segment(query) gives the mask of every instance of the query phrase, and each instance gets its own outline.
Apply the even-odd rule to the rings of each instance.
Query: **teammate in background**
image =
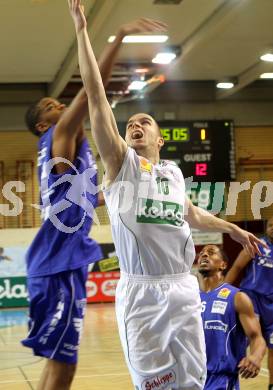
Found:
[[[256,243],[260,242],[256,237],[231,224],[217,218],[192,205],[185,195],[185,185],[182,173],[174,162],[160,160],[159,153],[164,142],[158,125],[150,115],[140,113],[130,118],[127,125],[125,142],[119,134],[113,113],[107,101],[99,70],[88,36],[85,17],[79,0],[69,0],[70,11],[74,22],[78,41],[79,61],[80,69],[89,102],[92,133],[105,169],[104,183],[105,187],[104,194],[111,222],[113,238],[120,263],[121,276],[116,293],[116,310],[120,336],[126,360],[136,389],[180,389],[195,390],[203,388],[206,375],[206,363],[204,337],[201,315],[201,304],[197,279],[189,274],[195,255],[189,224],[200,229],[225,231],[255,254]],[[160,31],[165,30],[166,26],[160,22],[150,20],[151,28]]]
[[[43,356],[48,359],[38,386],[38,390],[65,390],[70,388],[76,369],[79,342],[82,329],[82,324],[86,303],[86,292],[85,285],[87,277],[88,264],[94,262],[102,257],[99,245],[88,237],[92,222],[94,208],[98,205],[97,192],[97,175],[96,164],[86,138],[83,127],[83,121],[88,111],[88,103],[85,91],[81,89],[68,108],[55,99],[44,98],[30,108],[26,115],[26,121],[30,131],[40,137],[39,146],[38,171],[42,205],[43,223],[27,254],[28,288],[30,299],[30,330],[27,338],[22,341],[23,345],[32,348],[35,355]],[[115,59],[124,36],[132,33],[145,31],[146,24],[138,20],[122,26],[119,30],[115,42],[108,46],[100,60],[100,68],[105,86],[108,82]],[[55,162],[51,165],[51,158],[55,158]]]
[[[273,390],[273,216],[267,222],[265,236],[262,238],[267,245],[267,247],[260,247],[260,254],[257,254],[255,257],[246,250],[242,250],[229,271],[226,276],[226,281],[229,283],[234,283],[243,270],[245,272],[239,288],[246,293],[251,299],[253,303],[255,312],[259,317],[263,335],[266,341],[268,349],[269,390]]]
[[[261,334],[260,326],[254,312],[253,305],[247,295],[239,291],[239,289],[229,284],[224,282],[224,275],[228,265],[228,260],[223,251],[215,245],[206,245],[199,254],[198,259],[198,265],[199,279],[201,290],[200,294],[202,303],[202,314],[205,336],[207,360],[207,379],[204,390],[228,390],[239,389],[239,373],[244,378],[253,378],[258,375],[261,366],[261,362],[265,352],[265,343]],[[245,336],[249,339],[250,351],[246,357],[247,340]]]

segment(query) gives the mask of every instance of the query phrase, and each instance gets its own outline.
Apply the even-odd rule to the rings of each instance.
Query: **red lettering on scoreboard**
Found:
[[[207,174],[207,163],[196,163],[195,166],[195,175],[198,176],[206,176]]]

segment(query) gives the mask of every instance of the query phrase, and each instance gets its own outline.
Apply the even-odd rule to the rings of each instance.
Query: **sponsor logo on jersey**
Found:
[[[231,292],[231,290],[227,288],[222,288],[219,292],[217,296],[219,298],[227,299]]]
[[[140,167],[141,171],[152,173],[152,163],[150,162],[146,159],[142,157],[139,158],[140,163]]]
[[[213,301],[212,310],[211,308],[211,313],[224,314],[226,310],[228,302],[222,301],[215,301],[217,300]]]
[[[261,258],[260,256],[258,259],[258,265],[260,265],[264,267],[271,268],[273,268],[273,259],[271,259],[264,257]]]
[[[116,287],[117,287],[118,280],[107,280],[103,282],[101,286],[101,289],[104,295],[109,296],[115,296]]]
[[[220,331],[227,332],[228,326],[228,325],[219,320],[208,320],[210,321],[205,321],[205,325],[204,328],[208,330],[215,330]]]
[[[179,204],[173,202],[165,201],[160,201],[151,199],[139,198],[137,206],[137,222],[142,223],[163,224],[167,224],[177,226],[182,226],[184,221],[183,218],[183,206]]]
[[[154,376],[143,381],[141,387],[142,390],[147,390],[158,389],[160,390],[169,389],[171,384],[175,383],[176,377],[175,373],[172,369],[163,374]]]

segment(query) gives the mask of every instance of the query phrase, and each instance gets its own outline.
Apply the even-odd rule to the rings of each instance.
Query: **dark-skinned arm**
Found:
[[[105,182],[106,186],[115,179],[124,159],[127,149],[127,145],[119,133],[113,113],[107,99],[100,73],[89,38],[87,30],[87,23],[80,0],[68,0],[71,15],[74,22],[77,37],[78,45],[79,64],[82,78],[88,97],[89,105],[89,112],[91,124],[92,134],[105,169]],[[148,32],[162,31],[165,25],[160,22],[147,19],[142,19],[140,25],[138,25],[139,31],[143,31],[143,25]]]
[[[244,270],[248,263],[252,260],[252,256],[250,256],[249,252],[244,249],[239,253],[239,254],[232,266],[228,272],[225,277],[225,282],[232,284],[233,284],[237,281],[240,276],[241,272]]]
[[[253,304],[250,299],[246,294],[242,292],[238,292],[235,296],[235,309],[239,317],[240,322],[247,337],[249,341],[250,347],[250,353],[245,357],[241,360],[238,366],[240,375],[245,379],[249,378],[253,378],[257,376],[259,372],[261,367],[261,363],[266,351],[266,344],[262,336],[259,322],[254,312]]]
[[[80,90],[69,106],[65,111],[54,129],[52,152],[52,157],[61,157],[73,162],[76,154],[77,148],[81,143],[84,137],[83,122],[88,113],[88,101],[85,88],[81,88]],[[101,55],[98,63],[104,87],[108,85],[112,70],[122,43],[124,36],[135,32],[137,21],[135,21],[122,25],[117,32],[114,42],[108,44]],[[64,163],[60,163],[55,166],[57,173],[62,173],[66,171],[69,166]]]

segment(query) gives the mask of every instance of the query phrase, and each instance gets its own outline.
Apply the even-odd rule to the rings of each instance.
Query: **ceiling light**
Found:
[[[167,52],[160,52],[162,53],[158,53],[152,60],[153,63],[160,64],[168,64],[173,61],[176,57],[176,55],[175,53]]]
[[[124,43],[163,43],[167,41],[168,40],[168,36],[166,35],[127,35],[129,36],[125,36],[122,41]],[[115,40],[115,36],[110,36],[108,39],[109,44]]]
[[[142,90],[145,86],[147,83],[144,81],[140,81],[134,80],[136,81],[132,81],[130,85],[128,86],[128,90],[132,91],[135,90],[135,91]]]
[[[216,88],[223,89],[230,89],[234,87],[234,83],[232,82],[218,82],[216,86],[218,87]]]
[[[264,73],[260,75],[260,78],[263,79],[273,79],[273,73]]]
[[[273,54],[271,53],[267,53],[263,55],[259,58],[262,60],[268,62],[273,62]]]

